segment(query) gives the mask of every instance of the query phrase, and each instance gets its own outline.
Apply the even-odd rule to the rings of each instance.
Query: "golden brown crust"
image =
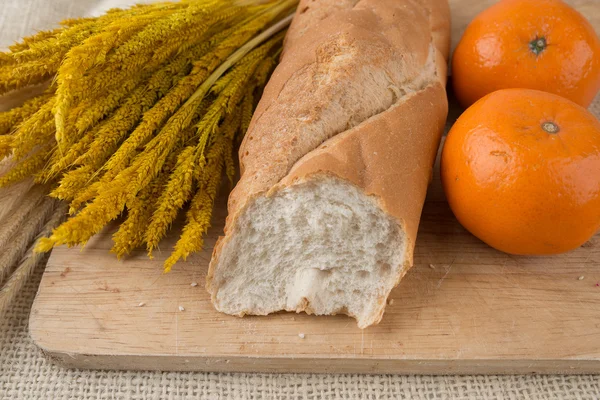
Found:
[[[420,0],[406,2],[393,0],[361,0],[352,9],[343,9],[329,15],[322,21],[304,30],[297,26],[304,21],[302,13],[296,19],[289,33],[284,54],[279,65],[268,83],[239,152],[242,177],[230,197],[229,214],[234,216],[247,198],[267,190],[278,182],[286,175],[297,160],[320,145],[325,139],[306,131],[306,126],[322,117],[322,110],[327,109],[332,101],[338,101],[344,94],[352,91],[353,79],[357,79],[366,64],[374,70],[390,70],[392,65],[401,65],[399,69],[402,74],[400,85],[407,85],[419,77],[429,60],[430,43],[445,42],[439,52],[446,55],[449,41],[448,35],[441,39],[442,35],[430,29],[441,29],[442,24],[436,21],[445,19],[437,16],[446,13],[447,6],[430,10],[422,6]],[[438,74],[429,78],[445,82],[445,60],[439,56],[436,63]],[[329,0],[312,9],[317,10],[328,6],[333,0]],[[338,59],[352,51],[353,55],[339,64]],[[428,0],[425,4],[445,2],[438,0]],[[352,121],[338,121],[343,126]],[[302,1],[299,10],[308,2]],[[350,99],[357,103],[362,99]]]
[[[302,0],[287,37],[281,62],[266,88],[240,150],[241,178],[229,199],[229,213],[224,236],[215,245],[207,279],[207,287],[215,299],[215,288],[211,287],[212,278],[222,249],[232,235],[237,217],[257,197],[271,194],[283,188],[321,174],[332,175],[351,182],[376,198],[382,209],[397,219],[407,234],[407,251],[402,275],[412,266],[412,253],[421,212],[434,160],[447,114],[447,102],[444,88],[449,47],[449,8],[446,0]],[[305,128],[319,119],[339,93],[334,90],[352,90],[351,86],[361,74],[365,65],[376,70],[388,70],[390,65],[401,64],[407,88],[422,77],[423,72],[432,63],[432,71],[415,89],[398,98],[392,106],[354,125],[350,129],[332,130],[331,136],[324,138]],[[379,316],[373,316],[373,323],[380,321],[384,308]],[[363,99],[350,97],[350,101],[360,103]],[[311,311],[308,304],[303,311]]]
[[[292,185],[298,180],[314,174],[325,173],[344,179],[363,189],[365,194],[376,197],[382,209],[397,218],[413,242],[416,236],[420,216],[446,116],[447,106],[445,90],[438,82],[410,96],[385,112],[370,119],[364,123],[329,140],[299,160],[288,174],[273,190]]]

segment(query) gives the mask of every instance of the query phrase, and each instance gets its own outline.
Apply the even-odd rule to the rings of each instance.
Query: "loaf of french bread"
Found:
[[[381,321],[389,293],[411,267],[418,225],[447,113],[447,100],[445,90],[450,18],[447,0],[302,0],[287,35],[281,60],[265,90],[240,150],[241,178],[229,198],[225,236],[220,238],[214,250],[207,280],[207,287],[217,310],[234,315],[264,315],[282,310],[327,315],[343,313],[356,318],[360,329]]]

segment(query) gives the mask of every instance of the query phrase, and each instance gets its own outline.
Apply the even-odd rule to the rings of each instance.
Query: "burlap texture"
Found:
[[[36,273],[5,318],[0,323],[0,399],[156,399],[190,399],[195,398],[218,399],[411,399],[419,400],[450,399],[600,399],[600,376],[442,376],[353,375],[233,374],[149,372],[93,371],[63,369],[46,360],[29,338],[27,328],[29,311],[41,277],[43,266],[39,266]],[[0,49],[13,41],[38,29],[47,28],[62,18],[84,15],[97,6],[100,0],[0,0]],[[596,116],[600,111],[600,102],[596,101]],[[122,0],[111,0],[115,4]]]

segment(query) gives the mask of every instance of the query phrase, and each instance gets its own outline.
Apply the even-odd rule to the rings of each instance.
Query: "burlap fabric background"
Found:
[[[333,375],[222,374],[200,373],[140,372],[69,370],[52,365],[29,339],[27,328],[29,312],[43,269],[41,264],[35,275],[10,312],[0,323],[0,399],[176,399],[199,398],[216,399],[221,398],[244,399],[320,399],[324,398],[357,399],[497,399],[600,399],[600,376],[457,376]],[[101,0],[0,0],[0,48],[37,29],[47,28],[60,19],[86,14],[99,5]],[[596,115],[600,115],[600,102],[596,101]],[[108,0],[116,3],[122,0]]]

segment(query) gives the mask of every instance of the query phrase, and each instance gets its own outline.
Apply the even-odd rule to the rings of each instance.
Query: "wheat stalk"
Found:
[[[12,243],[4,248],[0,256],[0,285],[1,285],[19,259],[23,257],[27,248],[38,234],[50,215],[55,209],[57,205],[56,201],[47,197],[39,206],[34,208],[28,215],[24,222],[20,225],[18,230],[12,238]]]
[[[25,220],[44,199],[48,189],[47,187],[40,185],[34,185],[29,191],[21,203],[11,213],[11,217],[0,222],[0,249],[4,249],[8,247],[12,237],[22,225]]]
[[[37,236],[35,243],[30,246],[27,251],[25,256],[0,290],[0,319],[8,309],[9,305],[13,302],[17,295],[23,288],[27,281],[34,271],[36,267],[46,255],[34,251],[36,244],[42,237],[48,235],[64,218],[66,214],[66,206],[62,205],[55,210],[53,215],[50,219],[44,226],[41,231]]]

